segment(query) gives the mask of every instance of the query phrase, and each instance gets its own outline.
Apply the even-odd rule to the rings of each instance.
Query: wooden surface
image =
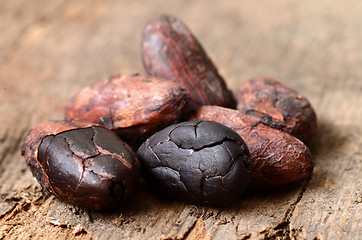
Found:
[[[362,233],[361,203],[362,199],[362,66],[362,1],[313,0],[301,1],[231,1],[136,1],[66,1],[54,0],[12,1],[0,0],[0,239],[232,239],[361,239]],[[146,21],[162,13],[169,13],[179,17],[187,24],[200,41],[234,92],[247,79],[257,76],[271,76],[298,90],[309,99],[316,111],[319,125],[318,132],[310,145],[316,163],[312,179],[293,188],[264,191],[249,191],[238,202],[228,209],[217,209],[186,204],[182,202],[157,196],[143,183],[135,200],[127,207],[112,213],[97,213],[84,210],[58,200],[51,196],[43,196],[20,154],[20,148],[24,135],[32,126],[46,120],[63,118],[63,109],[68,99],[81,88],[111,74],[122,73],[129,74],[143,71],[140,55],[140,33]]]

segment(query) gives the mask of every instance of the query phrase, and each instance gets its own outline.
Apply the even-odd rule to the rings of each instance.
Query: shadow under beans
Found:
[[[261,189],[249,189],[241,196],[239,200],[232,204],[228,206],[218,207],[206,205],[189,203],[161,193],[149,187],[144,181],[141,185],[140,190],[133,202],[123,208],[119,209],[120,212],[125,213],[136,211],[142,211],[146,209],[159,208],[164,209],[177,206],[193,206],[200,209],[229,210],[243,208],[251,202],[255,205],[260,205],[262,206],[269,202],[270,203],[274,204],[278,202],[287,202],[295,196],[299,194],[301,190],[307,182],[298,183],[293,185],[277,188]]]
[[[268,205],[276,205],[280,204],[282,205],[294,201],[303,190],[304,186],[307,185],[309,180],[287,186],[282,187],[268,188],[248,189],[242,196],[239,201],[229,207],[232,208],[248,208],[251,204],[255,207],[264,207]]]

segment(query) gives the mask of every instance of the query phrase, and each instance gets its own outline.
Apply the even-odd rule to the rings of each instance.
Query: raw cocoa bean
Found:
[[[175,17],[167,15],[164,15],[152,20],[145,26],[142,37],[142,58],[146,72],[152,76],[170,79],[180,83],[187,90],[190,95],[189,108],[192,108],[198,105],[218,105],[233,108],[236,106],[236,102],[231,91],[228,89],[224,80],[219,74],[216,68],[198,41],[192,34],[185,24]]]
[[[237,200],[246,189],[249,179],[249,173],[247,169],[250,159],[249,151],[241,137],[231,129],[218,123],[210,121],[189,121],[172,125],[156,133],[145,142],[141,146],[138,151],[143,171],[141,172],[149,184],[158,190],[192,203],[196,203],[220,206],[227,205]]]
[[[302,96],[295,90],[284,85],[280,82],[271,78],[255,78],[248,81],[241,86],[238,95],[238,104],[237,108],[241,111],[245,113],[257,116],[262,116],[269,115],[274,121],[278,121],[286,125],[281,128],[304,142],[308,142],[315,133],[317,128],[317,120],[315,112],[308,100]]]
[[[35,178],[37,179],[44,191],[83,207],[96,210],[106,210],[113,209],[130,200],[136,191],[140,175],[140,167],[138,159],[136,155],[129,146],[122,141],[111,131],[102,126],[82,121],[54,121],[50,122],[45,122],[33,128],[26,137],[22,149],[22,154],[25,158],[26,162]]]
[[[202,106],[198,110],[190,119],[195,119],[212,121],[216,121],[229,127],[235,131],[243,138],[249,149],[251,157],[249,168],[251,173],[250,188],[265,187],[278,187],[293,184],[307,179],[311,176],[313,168],[313,163],[312,156],[308,148],[303,142],[292,136],[284,131],[273,128],[266,125],[257,117],[245,114],[239,111],[216,106]]]
[[[66,119],[79,119],[101,124],[114,131],[125,141],[135,147],[155,132],[177,121],[181,118],[183,108],[188,99],[188,94],[180,85],[169,80],[155,78],[151,78],[136,74],[130,76],[126,75],[114,76],[104,79],[82,90],[71,99],[66,107],[65,116]]]

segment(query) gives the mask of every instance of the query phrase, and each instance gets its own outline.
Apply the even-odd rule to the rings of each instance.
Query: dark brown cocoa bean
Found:
[[[130,76],[126,75],[114,76],[104,79],[82,90],[71,99],[66,107],[65,116],[66,119],[80,119],[100,124],[115,131],[120,137],[123,140],[135,147],[155,132],[177,121],[181,118],[183,108],[188,99],[188,94],[181,86],[173,81],[155,78],[151,78],[136,74]]]
[[[236,110],[215,106],[204,106],[199,108],[195,114],[190,118],[203,120],[216,121],[229,127],[235,131],[243,138],[249,149],[251,157],[251,161],[249,167],[251,174],[250,187],[254,188],[259,187],[278,187],[293,184],[307,179],[311,176],[313,168],[313,163],[312,156],[307,146],[300,140],[281,130],[267,126],[257,117],[248,115]]]
[[[241,137],[233,130],[219,123],[210,121],[188,121],[169,126],[153,135],[142,144],[138,151],[142,167],[142,173],[144,177],[151,186],[157,190],[192,203],[220,206],[228,205],[237,200],[246,189],[248,185],[250,175],[247,168],[250,160],[250,155],[247,147]]]
[[[36,178],[44,191],[83,207],[96,210],[106,210],[113,209],[130,200],[136,191],[140,175],[140,167],[138,159],[136,155],[129,146],[119,139],[116,134],[102,126],[93,124],[88,122],[75,121],[57,121],[45,122],[33,128],[25,138],[22,150],[22,154],[25,158],[26,162],[35,178]]]
[[[314,110],[308,100],[296,91],[284,85],[280,82],[271,78],[255,78],[248,81],[241,86],[238,95],[238,104],[237,108],[242,112],[257,116],[270,116],[272,120],[277,121],[286,125],[281,128],[304,142],[308,142],[315,133],[317,128],[317,118]]]
[[[228,90],[224,80],[219,74],[217,70],[198,41],[192,34],[185,24],[175,17],[167,15],[164,15],[152,20],[145,26],[142,37],[142,57],[145,69],[152,76],[170,79],[180,83],[187,90],[190,95],[189,107],[192,108],[198,105],[216,105],[235,108],[236,103],[234,98],[232,92]]]

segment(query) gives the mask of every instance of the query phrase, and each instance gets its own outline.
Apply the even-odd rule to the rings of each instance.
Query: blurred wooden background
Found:
[[[218,1],[214,0],[196,1],[187,0],[183,1],[128,1],[124,0],[96,1],[0,0],[0,235],[0,239],[253,239],[360,239],[362,235],[362,188],[362,30],[362,1],[356,0],[287,1],[282,0],[268,1]],[[42,195],[38,184],[33,178],[20,153],[23,137],[32,126],[46,120],[63,118],[63,109],[68,99],[81,88],[111,74],[122,73],[129,74],[143,71],[140,54],[140,35],[143,27],[148,20],[163,13],[173,14],[185,22],[202,44],[234,93],[245,80],[257,76],[268,76],[273,77],[296,89],[310,100],[317,113],[319,129],[310,147],[316,161],[313,178],[293,188],[248,192],[232,207],[225,209],[217,209],[187,204],[155,195],[144,183],[134,202],[127,207],[112,213],[98,213],[83,210],[54,198]]]

